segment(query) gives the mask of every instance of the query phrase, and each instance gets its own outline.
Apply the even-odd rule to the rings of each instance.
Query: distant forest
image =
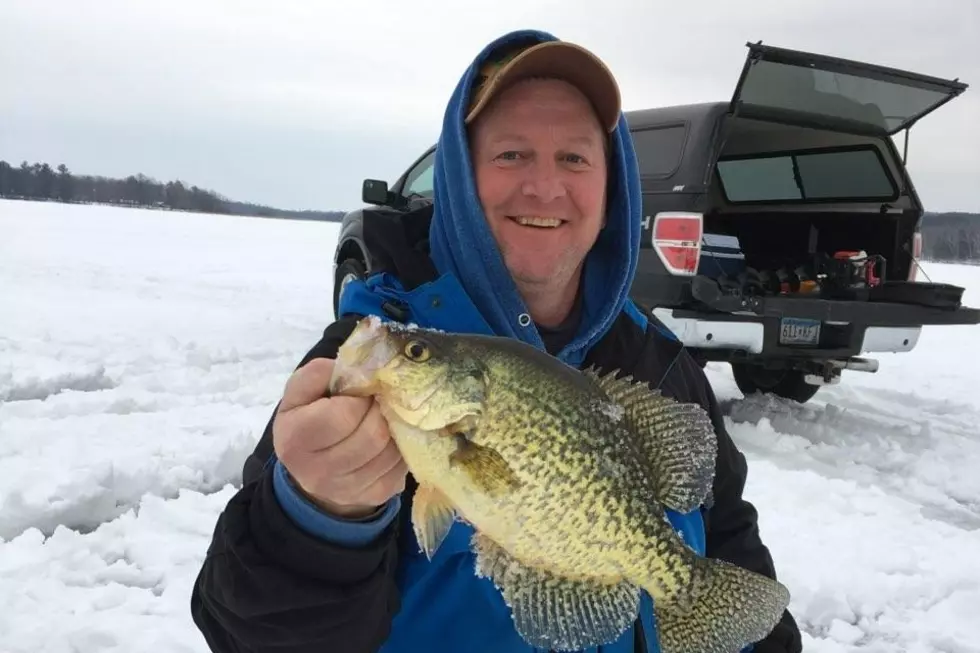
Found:
[[[923,246],[923,259],[945,262],[969,262],[980,263],[980,213],[955,212],[939,213],[925,212],[921,227]]]
[[[163,183],[140,174],[122,179],[72,174],[64,164],[53,169],[48,163],[28,164],[25,160],[17,168],[0,159],[0,197],[17,199],[48,200],[75,203],[100,203],[136,207],[249,216],[315,220],[339,222],[344,215],[343,211],[286,210],[230,200],[214,192],[176,180]],[[928,211],[923,218],[923,258],[936,261],[980,262],[980,214],[961,212],[937,213]]]
[[[25,161],[16,167],[0,159],[0,197],[14,199],[51,200],[69,203],[97,203],[133,207],[250,216],[333,221],[340,221],[345,212],[340,211],[288,210],[231,200],[215,192],[176,180],[163,183],[142,174],[128,176],[124,179],[74,174],[63,164],[53,168],[47,163],[29,164]]]

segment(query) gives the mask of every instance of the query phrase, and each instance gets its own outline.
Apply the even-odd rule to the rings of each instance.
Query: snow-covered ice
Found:
[[[105,207],[0,201],[0,532],[0,652],[208,651],[189,616],[189,595],[218,514],[239,482],[242,462],[261,433],[289,373],[331,319],[331,261],[337,224],[159,212]],[[726,411],[730,431],[750,461],[746,495],[759,507],[761,531],[793,596],[791,608],[803,630],[806,651],[980,651],[980,360],[977,327],[926,328],[915,351],[882,357],[878,374],[846,373],[842,385],[824,389],[807,405],[740,395],[726,366],[709,365],[708,374]],[[980,267],[925,264],[929,277],[967,287],[966,302],[980,306]]]

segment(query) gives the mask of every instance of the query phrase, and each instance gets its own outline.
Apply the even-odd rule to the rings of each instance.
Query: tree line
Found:
[[[18,199],[44,200],[77,203],[101,203],[135,207],[250,216],[333,221],[339,222],[345,214],[341,211],[296,211],[231,200],[215,192],[176,180],[163,183],[142,174],[131,175],[123,179],[86,175],[75,175],[63,164],[53,168],[47,163],[21,163],[17,168],[0,159],[0,197]],[[923,259],[953,262],[980,262],[980,214],[961,212],[926,212],[922,220]]]
[[[922,258],[942,262],[973,262],[980,263],[980,214],[963,212],[934,213],[928,212],[923,217],[921,228],[923,245]]]
[[[98,203],[143,208],[251,216],[339,221],[344,213],[340,211],[303,211],[287,210],[245,202],[234,201],[216,192],[176,180],[164,183],[142,174],[133,175],[123,178],[73,174],[63,163],[54,168],[47,163],[29,163],[24,161],[16,167],[0,159],[0,197],[12,199],[44,200],[71,203]]]

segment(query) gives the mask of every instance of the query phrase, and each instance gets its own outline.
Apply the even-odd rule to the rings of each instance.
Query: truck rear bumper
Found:
[[[916,347],[924,325],[974,325],[980,323],[980,309],[962,307],[954,309],[875,301],[854,301],[779,297],[734,296],[723,294],[717,284],[696,276],[689,285],[691,297],[685,304],[693,308],[669,308],[661,304],[652,310],[653,315],[671,329],[685,345],[699,350],[707,360],[737,360],[749,358],[773,358],[823,360],[846,359],[864,353],[908,352]]]
[[[706,350],[733,350],[755,355],[762,355],[778,351],[797,357],[856,355],[863,353],[895,353],[912,351],[918,342],[923,327],[885,327],[879,326],[865,327],[856,346],[847,346],[839,348],[797,347],[791,349],[783,346],[767,347],[767,342],[779,341],[780,320],[770,320],[768,326],[765,318],[740,315],[724,320],[710,319],[714,316],[706,314],[700,317],[691,316],[690,312],[657,307],[651,312],[688,347]],[[840,327],[852,325],[834,324]],[[767,325],[770,332],[767,338]]]

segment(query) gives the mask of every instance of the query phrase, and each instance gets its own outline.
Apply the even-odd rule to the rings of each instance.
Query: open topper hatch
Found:
[[[847,125],[855,129],[891,135],[911,127],[914,123],[966,90],[968,85],[955,79],[948,80],[851,60],[751,43],[746,43],[749,52],[731,102],[731,112],[743,115],[784,116],[787,120]]]

